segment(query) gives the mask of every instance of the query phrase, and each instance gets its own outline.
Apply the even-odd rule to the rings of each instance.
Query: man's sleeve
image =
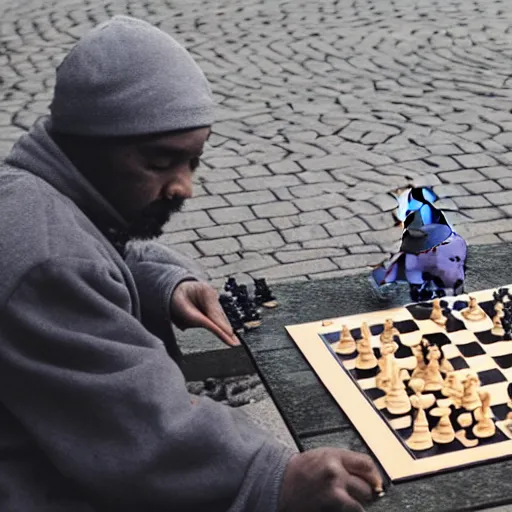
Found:
[[[207,276],[198,264],[189,258],[155,242],[132,242],[127,245],[125,257],[125,261],[133,276],[138,290],[141,305],[142,321],[146,328],[166,342],[173,343],[175,338],[172,333],[170,313],[170,299],[177,285],[185,280],[206,280]]]
[[[82,259],[68,259],[42,263],[29,271],[3,308],[0,326],[0,400],[18,418],[37,444],[62,474],[74,481],[109,510],[272,512],[277,509],[276,503],[284,469],[291,453],[254,425],[240,412],[203,398],[192,404],[182,374],[172,359],[168,357],[160,340],[153,336],[130,313],[130,296],[118,272]]]

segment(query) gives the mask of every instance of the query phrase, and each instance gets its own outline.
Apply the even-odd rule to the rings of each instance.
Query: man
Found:
[[[213,121],[213,101],[207,81],[186,50],[167,35],[143,21],[118,16],[83,37],[59,67],[50,117],[41,119],[15,145],[0,172],[1,251],[0,328],[0,511],[169,511],[250,512],[346,510],[358,511],[381,484],[380,476],[368,457],[328,448],[297,455],[251,423],[244,414],[204,398],[190,398],[176,360],[178,353],[171,325],[208,328],[229,344],[237,343],[217,301],[215,291],[199,278],[191,263],[153,242],[139,241],[158,236],[169,217],[192,193],[192,178]]]

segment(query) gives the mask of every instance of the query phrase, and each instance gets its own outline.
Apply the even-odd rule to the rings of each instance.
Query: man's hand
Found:
[[[279,512],[364,512],[362,504],[372,501],[376,494],[382,491],[383,484],[382,479],[375,465],[368,456],[335,448],[319,448],[295,455],[290,460],[284,474],[279,503]]]
[[[206,328],[228,345],[235,346],[240,344],[218,300],[217,294],[214,288],[205,283],[196,281],[183,281],[175,289],[171,298],[170,307],[170,315],[173,323],[182,330],[195,327],[199,327]]]

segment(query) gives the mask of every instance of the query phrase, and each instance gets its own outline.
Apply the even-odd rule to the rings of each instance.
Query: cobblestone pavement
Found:
[[[154,0],[150,2],[83,0],[3,0],[0,13],[0,155],[4,154],[21,131],[28,128],[38,115],[46,113],[51,94],[55,66],[80,34],[111,15],[121,13],[143,17],[173,34],[192,51],[211,81],[219,105],[218,120],[197,179],[196,196],[171,222],[163,239],[203,263],[217,284],[226,275],[265,275],[270,281],[323,278],[366,270],[369,265],[382,261],[401,236],[391,214],[395,203],[389,191],[409,184],[434,186],[446,205],[458,209],[457,230],[473,244],[512,241],[512,100],[512,13],[505,0]]]

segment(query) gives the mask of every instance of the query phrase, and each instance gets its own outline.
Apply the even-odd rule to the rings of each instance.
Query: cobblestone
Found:
[[[225,237],[229,237],[241,235],[246,234],[246,231],[243,226],[239,223],[232,224],[222,224],[224,225],[197,229],[197,232],[201,238],[213,239]]]
[[[245,206],[218,208],[210,211],[210,215],[217,223],[222,224],[226,224],[236,222],[240,222],[254,219],[255,217],[253,213],[249,207]]]
[[[240,248],[240,244],[235,238],[231,237],[224,238],[218,238],[215,240],[204,241],[200,241],[196,242],[196,246],[198,247],[202,254],[209,256],[212,255],[216,255],[229,254],[238,251]]]
[[[266,249],[277,248],[282,247],[285,243],[282,237],[277,233],[273,231],[269,232],[249,235],[239,237],[239,240],[242,245],[243,249],[250,251],[257,251]]]
[[[299,212],[298,208],[291,202],[287,202],[281,201],[274,203],[254,206],[253,210],[258,218],[264,218],[286,216],[295,214]]]
[[[449,217],[473,244],[512,241],[509,223],[512,212],[512,125],[510,71],[512,13],[501,0],[446,1],[435,3],[400,0],[370,0],[363,2],[317,0],[292,7],[287,0],[177,0],[108,2],[89,0],[79,8],[74,0],[3,2],[0,11],[2,86],[0,93],[0,157],[7,154],[13,142],[40,115],[48,112],[55,68],[79,35],[113,14],[131,14],[158,24],[188,46],[210,80],[217,103],[217,117],[195,181],[195,197],[167,224],[161,241],[195,257],[219,283],[227,275],[251,276],[259,272],[275,280],[327,278],[368,271],[366,262],[381,259],[398,244],[401,234],[392,216],[396,204],[392,191],[412,184],[433,187],[445,206],[460,209]]]
[[[273,229],[272,224],[266,219],[257,219],[259,220],[248,221],[244,223],[246,230],[250,233],[259,233],[269,231]]]
[[[346,250],[335,248],[322,248],[320,249],[304,249],[297,251],[286,251],[276,252],[275,256],[277,260],[283,263],[288,263],[320,258],[336,256],[342,256],[347,254]]]

